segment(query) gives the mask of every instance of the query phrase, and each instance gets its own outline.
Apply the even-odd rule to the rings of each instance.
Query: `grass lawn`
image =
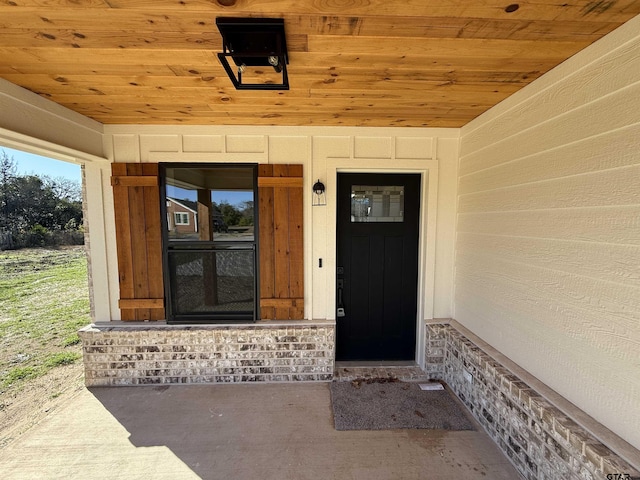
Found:
[[[19,388],[28,380],[41,376],[57,366],[69,364],[81,360],[81,348],[77,330],[90,322],[87,265],[84,247],[67,247],[58,249],[28,249],[0,252],[0,394]]]

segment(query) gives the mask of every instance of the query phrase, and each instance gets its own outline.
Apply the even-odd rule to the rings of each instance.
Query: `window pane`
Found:
[[[163,204],[166,210],[165,260],[168,266],[165,273],[165,283],[169,300],[168,322],[208,322],[243,320],[255,320],[258,314],[256,265],[257,237],[254,233],[255,214],[253,206],[257,187],[257,165],[249,164],[167,164],[163,165],[164,181]]]
[[[244,314],[249,319],[253,318],[255,294],[254,279],[254,263],[255,257],[253,249],[229,249],[210,251],[169,251],[169,259],[172,282],[172,309],[176,315],[195,314],[218,314],[233,315]]]
[[[199,167],[178,167],[166,169],[166,201],[168,238],[172,241],[254,241],[254,182],[253,169],[245,167]]]
[[[178,225],[190,225],[190,222],[191,223],[189,214],[187,213],[176,212],[174,215],[175,224]]]
[[[353,185],[351,195],[351,222],[404,222],[404,186],[367,186]]]

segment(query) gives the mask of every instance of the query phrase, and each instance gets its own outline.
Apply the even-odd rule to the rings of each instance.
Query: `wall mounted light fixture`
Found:
[[[312,206],[322,206],[326,205],[325,186],[319,179],[313,186],[313,197]]]
[[[218,54],[219,59],[236,89],[241,90],[288,90],[289,86],[287,70],[288,56],[283,19],[261,18],[242,18],[220,17],[216,19],[216,24],[222,36],[223,52]],[[277,75],[267,75],[262,67],[272,68]],[[243,74],[250,79],[248,83],[243,80]],[[229,59],[235,64],[235,70],[230,64]],[[263,79],[263,83],[256,81]]]

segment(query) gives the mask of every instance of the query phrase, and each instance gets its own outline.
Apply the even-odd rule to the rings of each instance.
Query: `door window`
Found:
[[[370,222],[391,222],[396,223],[404,221],[404,186],[375,186],[353,185],[351,192],[351,223]]]

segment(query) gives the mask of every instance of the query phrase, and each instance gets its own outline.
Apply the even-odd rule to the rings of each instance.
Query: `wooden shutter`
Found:
[[[114,163],[112,167],[120,292],[121,319],[127,321],[156,320],[165,319],[162,262],[160,207],[157,164],[136,164]],[[303,264],[303,174],[302,165],[260,165],[258,183],[259,191],[260,303],[262,319],[304,319]]]
[[[261,319],[304,319],[303,264],[303,176],[302,165],[260,165],[258,177],[259,205],[260,291]]]
[[[120,294],[119,304],[122,320],[127,321],[160,320],[165,318],[162,261],[161,229],[158,172],[158,164],[136,164],[113,163],[111,183],[113,187]]]

